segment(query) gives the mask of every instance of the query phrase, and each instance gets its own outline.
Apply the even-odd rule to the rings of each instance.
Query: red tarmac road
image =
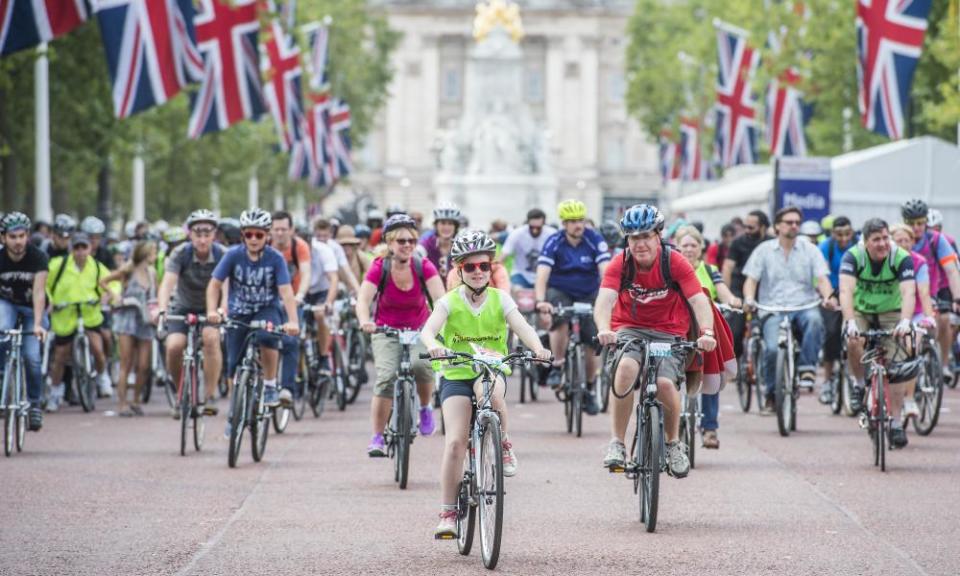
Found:
[[[432,540],[439,504],[438,468],[442,437],[418,438],[414,444],[408,490],[397,489],[389,459],[367,459],[369,388],[343,414],[329,409],[319,421],[309,415],[281,436],[271,433],[264,462],[252,463],[247,436],[238,469],[227,469],[223,414],[209,423],[204,451],[179,457],[179,428],[154,400],[145,418],[123,419],[102,414],[113,405],[101,401],[98,414],[83,414],[75,407],[47,417],[43,431],[28,436],[24,453],[0,461],[0,575],[479,574],[484,572],[476,546],[471,557],[458,556],[455,543]],[[741,413],[731,388],[721,398],[720,451],[697,450],[697,466],[684,481],[663,476],[657,533],[645,533],[630,482],[600,467],[608,435],[608,415],[586,418],[584,438],[572,438],[563,431],[562,407],[554,399],[516,405],[517,389],[510,392],[512,435],[520,466],[518,476],[507,480],[506,520],[499,572],[503,574],[681,574],[685,576],[776,574],[957,575],[960,571],[960,545],[957,534],[960,503],[960,391],[947,390],[940,425],[927,439],[911,433],[908,449],[889,453],[886,474],[873,467],[869,439],[853,419],[831,415],[807,393],[799,406],[799,432],[787,439],[778,436],[774,418]]]

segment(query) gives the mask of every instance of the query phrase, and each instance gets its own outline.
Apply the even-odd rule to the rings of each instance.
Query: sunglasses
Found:
[[[196,227],[192,229],[191,228],[191,232],[199,236],[208,236],[214,234],[214,229],[209,227]]]
[[[415,245],[417,242],[417,240],[413,238],[404,238],[402,239],[395,239],[395,242],[401,246],[406,245]]]
[[[801,222],[800,220],[781,220],[781,223],[790,226],[800,226]]]
[[[489,272],[491,269],[491,263],[487,262],[483,262],[479,263],[465,263],[461,265],[461,269],[468,273],[473,273],[478,269],[483,272]]]
[[[262,240],[266,237],[266,233],[261,231],[244,231],[244,238],[249,240],[254,239],[258,240]]]
[[[920,218],[916,219],[908,220],[905,221],[906,224],[911,226],[918,225],[926,225],[927,223],[927,218],[923,217],[925,218]]]

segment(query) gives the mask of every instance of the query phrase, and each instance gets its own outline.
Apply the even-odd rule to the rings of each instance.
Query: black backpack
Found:
[[[671,253],[676,251],[673,246],[661,241],[660,269],[665,288],[677,292],[687,308],[691,324],[691,328],[688,333],[696,335],[699,331],[696,317],[688,301],[683,295],[679,284],[672,276],[670,265]],[[636,274],[636,266],[627,249],[622,252],[623,262],[620,283],[620,292],[627,290]],[[634,299],[631,309],[631,316],[635,317],[637,304]]]
[[[433,300],[427,288],[423,270],[423,261],[420,256],[414,255],[413,260],[414,268],[421,291],[427,300],[430,309],[432,310],[434,305]],[[384,291],[387,279],[390,273],[393,259],[388,256],[382,258],[383,265],[374,300],[378,300]]]

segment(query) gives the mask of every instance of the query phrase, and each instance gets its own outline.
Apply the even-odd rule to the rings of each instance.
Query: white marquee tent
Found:
[[[886,144],[832,158],[831,213],[850,217],[856,227],[869,217],[880,217],[892,222],[900,221],[899,207],[907,198],[920,197],[943,213],[945,220],[945,231],[960,234],[960,148],[937,138],[926,136]],[[773,166],[751,166],[732,169],[714,187],[668,202],[673,215],[684,214],[688,220],[704,221],[706,235],[713,238],[718,237],[720,227],[734,216],[742,216],[754,209],[769,209],[773,188]]]

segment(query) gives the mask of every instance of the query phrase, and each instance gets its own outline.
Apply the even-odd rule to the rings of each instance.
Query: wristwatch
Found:
[[[700,335],[703,336],[705,335],[714,338],[715,334],[714,330],[710,328],[705,328],[707,329],[700,329]]]

